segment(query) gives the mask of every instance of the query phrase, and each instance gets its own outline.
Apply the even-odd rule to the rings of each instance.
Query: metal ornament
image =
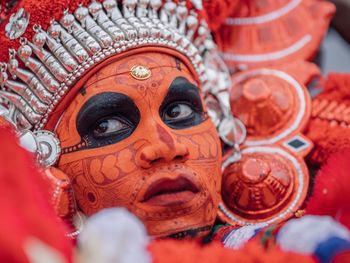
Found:
[[[0,115],[14,125],[19,133],[33,131],[38,144],[37,148],[39,161],[44,166],[54,165],[58,158],[60,153],[59,140],[51,133],[43,130],[49,119],[50,115],[59,103],[82,76],[103,61],[121,53],[143,46],[165,47],[178,52],[190,61],[198,77],[204,96],[211,94],[215,96],[222,110],[223,116],[216,116],[212,110],[210,116],[216,118],[216,126],[219,126],[222,120],[230,116],[228,89],[230,85],[230,75],[218,53],[212,38],[210,30],[204,18],[199,18],[196,10],[187,10],[185,1],[176,1],[167,0],[164,4],[159,0],[126,1],[108,0],[98,1],[92,0],[88,5],[81,5],[71,12],[67,9],[59,20],[47,19],[51,21],[49,26],[46,30],[38,24],[33,25],[34,36],[30,39],[22,37],[28,27],[30,15],[22,9],[12,16],[6,28],[6,34],[11,39],[19,38],[20,47],[16,49],[9,49],[9,62],[0,62],[0,104],[7,110],[1,110]],[[143,66],[137,65],[131,69],[130,73],[135,79],[143,80],[151,77],[151,70]],[[197,10],[202,9],[202,0],[192,1]]]
[[[282,71],[271,69],[255,69],[236,74],[232,79],[233,83],[230,102],[232,113],[240,119],[249,128],[245,145],[250,146],[271,145],[279,142],[301,132],[309,120],[311,113],[311,99],[306,87],[301,84],[290,75]]]
[[[13,115],[14,107],[13,107],[9,109],[3,105],[1,105],[1,99],[0,101],[0,118],[3,118],[8,124],[12,125],[15,129],[17,128],[15,123],[11,120],[14,118],[10,117]]]
[[[195,7],[196,9],[201,10],[203,9],[203,5],[202,0],[191,0],[191,1]]]
[[[245,125],[238,119],[232,116],[228,116],[222,120],[218,128],[219,135],[223,142],[227,145],[232,147],[230,156],[224,160],[221,166],[223,171],[230,165],[237,162],[241,160],[241,146],[245,140],[247,135],[247,131]]]
[[[184,12],[184,2],[177,3],[168,0],[164,5],[159,1],[123,1],[120,6],[116,0],[105,0],[102,2],[92,1],[87,6],[81,5],[71,14],[67,9],[59,21],[52,20],[49,27],[46,31],[39,25],[33,25],[34,35],[32,39],[20,38],[20,47],[16,50],[10,50],[10,61],[3,70],[1,84],[5,89],[0,91],[0,98],[15,106],[17,118],[12,120],[18,127],[28,127],[32,130],[42,130],[47,122],[50,114],[61,100],[84,74],[102,61],[113,56],[139,46],[157,46],[170,48],[186,56],[192,64],[203,87],[207,83],[205,61],[205,54],[215,47],[207,24],[204,19],[198,19],[196,12]],[[18,38],[23,34],[28,24],[29,16],[21,10],[11,18],[11,22],[7,26],[7,33],[10,38]],[[146,78],[149,74],[135,72],[134,76],[138,78]]]
[[[29,23],[30,18],[30,14],[26,12],[23,8],[20,8],[17,12],[17,13],[11,15],[9,22],[5,27],[6,35],[9,39],[16,39],[22,36],[25,32]]]
[[[37,131],[33,132],[29,130],[24,130],[18,134],[19,142],[21,146],[31,153],[34,154],[39,164],[44,167],[49,167],[55,164],[60,156],[61,150],[59,141],[55,134],[51,132],[47,131]]]
[[[34,134],[39,148],[38,152],[39,154],[38,159],[39,157],[39,162],[42,166],[47,167],[54,165],[57,161],[61,153],[61,150],[59,141],[55,134],[51,132],[47,131],[35,131]]]
[[[220,137],[225,143],[226,144],[230,146],[234,146],[236,144],[240,145],[245,141],[247,133],[245,126],[240,120],[231,116],[223,119],[220,124],[218,130]]]
[[[240,161],[232,164],[223,173],[222,196],[222,200],[219,206],[219,215],[220,219],[233,225],[249,225],[263,223],[269,224],[281,222],[293,216],[305,200],[308,191],[309,179],[309,174],[307,166],[302,158],[287,151],[279,147],[267,146],[262,146],[258,147],[251,147],[243,149],[241,153],[242,157]]]
[[[139,80],[146,80],[150,78],[152,74],[150,69],[144,66],[139,65],[135,65],[131,68],[130,72],[131,76],[136,79]]]
[[[9,114],[8,108],[7,110],[4,106],[0,105],[0,116],[8,116]]]

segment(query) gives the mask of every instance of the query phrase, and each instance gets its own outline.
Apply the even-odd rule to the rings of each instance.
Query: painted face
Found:
[[[63,115],[56,129],[63,151],[58,166],[71,178],[77,201],[81,210],[89,216],[106,207],[126,207],[143,221],[151,236],[182,236],[186,235],[203,236],[211,227],[216,217],[221,181],[220,170],[221,152],[216,130],[206,113],[196,82],[186,65],[174,57],[163,53],[150,52],[129,56],[106,66],[90,77]]]

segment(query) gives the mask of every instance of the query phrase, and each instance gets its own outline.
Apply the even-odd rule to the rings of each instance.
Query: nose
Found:
[[[156,124],[156,128],[149,132],[148,138],[149,143],[145,145],[140,149],[136,155],[136,161],[139,166],[146,169],[151,167],[159,163],[186,162],[184,161],[188,160],[189,152],[188,147],[182,143],[176,140],[174,135],[170,128],[161,126],[160,124]]]

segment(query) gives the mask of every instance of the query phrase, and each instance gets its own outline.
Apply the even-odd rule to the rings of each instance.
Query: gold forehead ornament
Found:
[[[139,65],[135,65],[131,68],[130,72],[131,76],[136,79],[139,80],[145,80],[151,77],[151,70],[148,68],[144,66]]]

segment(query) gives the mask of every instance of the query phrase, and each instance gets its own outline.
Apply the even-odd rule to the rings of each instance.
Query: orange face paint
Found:
[[[106,207],[126,207],[144,222],[151,236],[181,236],[187,234],[201,236],[208,232],[216,217],[221,181],[220,173],[221,151],[216,129],[207,116],[193,74],[183,62],[171,55],[154,52],[147,52],[123,58],[104,67],[90,77],[64,113],[56,129],[63,151],[57,166],[70,177],[79,207],[85,214],[91,215]]]

